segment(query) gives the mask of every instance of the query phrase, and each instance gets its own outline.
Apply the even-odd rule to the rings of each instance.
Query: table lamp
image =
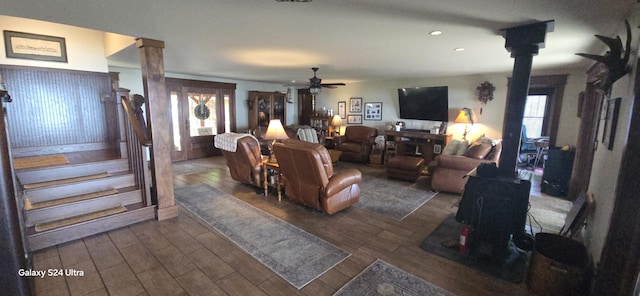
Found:
[[[334,115],[331,121],[331,126],[333,126],[335,135],[338,136],[340,135],[340,126],[342,125],[342,121],[340,115]]]
[[[278,119],[270,120],[264,139],[267,140],[273,140],[268,146],[270,153],[269,162],[276,162],[276,160],[273,151],[273,144],[278,140],[283,140],[289,138],[286,133],[280,120]]]
[[[465,127],[463,135],[463,140],[466,140],[466,136],[468,132],[468,126],[470,122],[472,125],[477,122],[477,118],[475,114],[472,109],[464,107],[460,111],[454,122],[457,123],[465,123]]]

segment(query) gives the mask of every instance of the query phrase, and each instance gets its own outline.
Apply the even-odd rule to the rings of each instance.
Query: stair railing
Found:
[[[142,104],[144,104],[144,100],[134,99],[133,102],[129,99],[128,90],[124,89],[118,89],[115,96],[120,97],[124,111],[127,115],[125,118],[125,134],[129,165],[135,178],[137,188],[141,190],[143,199],[146,206],[152,205],[151,194],[151,189],[152,183],[148,157],[148,147],[152,146],[152,142],[148,132],[143,114]]]

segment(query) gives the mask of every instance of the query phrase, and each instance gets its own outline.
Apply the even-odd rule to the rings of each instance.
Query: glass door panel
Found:
[[[267,96],[260,94],[258,97],[257,101],[258,105],[258,126],[260,126],[267,127],[270,119],[271,110],[270,98]]]
[[[170,102],[171,110],[171,127],[172,125],[171,133],[172,137],[173,149],[171,153],[172,157],[172,161],[177,161],[186,160],[186,155],[185,150],[187,137],[185,135],[185,129],[183,124],[185,121],[183,117],[182,111],[183,109],[179,91],[173,90],[169,90],[168,94]]]
[[[172,127],[173,137],[174,151],[183,151],[183,146],[181,142],[182,138],[180,130],[180,124],[181,120],[179,114],[179,105],[178,96],[177,92],[173,91],[170,94],[171,111]]]
[[[231,128],[231,117],[232,119],[231,112],[231,104],[230,95],[226,94],[224,94],[224,99],[223,97],[224,103],[224,129],[223,133],[228,133],[232,131]]]
[[[273,108],[274,108],[273,113],[273,119],[279,119],[281,120],[283,125],[287,124],[283,120],[285,117],[285,96],[286,95],[277,93],[274,95]]]
[[[213,94],[189,92],[187,95],[188,96],[189,110],[189,134],[191,137],[204,136],[209,136],[217,134],[217,116],[216,103],[217,95]]]

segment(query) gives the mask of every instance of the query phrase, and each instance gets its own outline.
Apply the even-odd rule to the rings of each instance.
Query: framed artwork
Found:
[[[364,119],[367,120],[382,120],[382,102],[369,102],[365,104]]]
[[[3,31],[4,35],[6,54],[7,58],[14,58],[58,62],[67,63],[66,43],[65,38],[44,35],[40,35],[20,32],[11,31]]]
[[[606,146],[608,150],[612,150],[617,126],[618,116],[619,111],[620,107],[621,98],[611,99],[607,101],[606,106],[606,112],[603,132],[602,139],[602,143]]]
[[[343,119],[347,118],[346,117],[346,101],[339,101],[338,104],[338,115]]]
[[[435,143],[433,150],[434,154],[441,154],[442,150],[442,145],[436,144]]]
[[[577,109],[577,117],[580,118],[581,118],[582,112],[582,108],[584,104],[585,94],[585,92],[583,91],[579,93]]]
[[[350,98],[350,107],[349,112],[355,113],[359,113],[362,112],[362,98]]]
[[[347,117],[347,123],[350,124],[362,124],[362,115],[357,115],[349,114]]]

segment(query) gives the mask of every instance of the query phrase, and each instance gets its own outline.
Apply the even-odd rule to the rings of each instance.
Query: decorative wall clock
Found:
[[[478,93],[478,100],[479,100],[485,104],[489,101],[493,100],[493,92],[495,91],[495,87],[490,82],[486,81],[477,87]]]

